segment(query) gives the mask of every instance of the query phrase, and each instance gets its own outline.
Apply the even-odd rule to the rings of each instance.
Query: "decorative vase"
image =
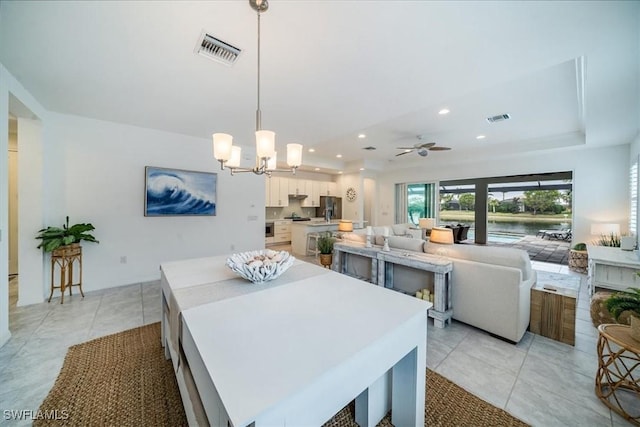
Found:
[[[631,315],[630,318],[631,332],[631,336],[634,340],[639,341],[640,341],[640,318],[633,315]]]
[[[330,268],[330,267],[332,263],[332,254],[320,254],[320,263],[326,268]]]
[[[587,273],[588,269],[588,252],[584,251],[571,249],[569,255],[568,266],[570,270],[575,271],[581,273]]]

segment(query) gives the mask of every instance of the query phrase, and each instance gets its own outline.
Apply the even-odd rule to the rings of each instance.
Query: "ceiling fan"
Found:
[[[395,155],[396,157],[416,151],[418,155],[422,157],[426,157],[430,151],[442,151],[451,150],[450,147],[437,146],[435,142],[430,142],[426,143],[419,143],[415,144],[411,147],[396,147],[397,149],[401,149],[405,151]],[[418,134],[417,139],[421,141],[423,136],[419,135]]]

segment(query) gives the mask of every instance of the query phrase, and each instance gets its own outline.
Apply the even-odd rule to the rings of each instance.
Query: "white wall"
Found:
[[[207,256],[264,247],[264,179],[252,174],[229,175],[228,170],[220,171],[218,164],[213,158],[210,140],[78,117],[51,113],[49,123],[48,144],[45,165],[47,180],[45,191],[57,195],[58,200],[47,206],[49,225],[62,225],[67,214],[73,223],[90,221],[96,228],[94,233],[100,244],[83,243],[83,288],[87,291],[158,279],[160,263],[173,260]],[[154,166],[218,173],[216,217],[143,217],[145,166]],[[121,263],[121,257],[127,257],[127,264]]]
[[[483,162],[461,161],[455,164],[429,163],[428,167],[398,170],[380,174],[378,178],[379,200],[377,208],[379,225],[388,225],[393,223],[394,195],[394,184],[402,182],[416,182],[483,177],[549,172],[573,171],[573,242],[588,242],[594,238],[590,235],[591,222],[620,222],[623,233],[627,229],[629,208],[628,199],[628,183],[629,145],[620,145],[610,147],[594,149],[567,149],[521,156],[510,156]]]

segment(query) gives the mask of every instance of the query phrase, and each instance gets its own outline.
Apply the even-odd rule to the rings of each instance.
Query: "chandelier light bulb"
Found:
[[[287,163],[289,167],[295,168],[300,166],[302,162],[302,150],[303,148],[301,144],[293,143],[289,143],[291,144],[287,144]]]
[[[260,158],[265,158],[272,157],[275,152],[275,132],[270,131],[266,130],[260,130],[255,132],[256,138],[256,142],[257,156]]]
[[[224,162],[229,160],[231,156],[231,150],[233,137],[231,135],[222,133],[213,133],[213,148],[215,160],[216,159]]]
[[[274,152],[272,156],[268,159],[266,166],[266,170],[271,171],[276,170],[277,168],[277,152]]]
[[[229,167],[234,167],[232,168],[240,167],[241,157],[241,147],[239,146],[232,146],[231,149],[231,155],[229,159],[225,164]]]

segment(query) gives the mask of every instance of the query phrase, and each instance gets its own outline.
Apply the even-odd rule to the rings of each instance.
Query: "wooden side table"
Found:
[[[640,425],[640,369],[635,369],[640,366],[640,342],[633,339],[630,334],[630,326],[615,324],[603,324],[598,327],[599,337],[597,346],[598,356],[598,369],[595,384],[595,392],[599,399],[607,406],[635,425]]]
[[[545,272],[538,275],[537,283],[531,288],[530,311],[530,324],[529,328],[531,332],[571,345],[575,345],[575,331],[576,303],[580,286],[580,279],[576,277]]]
[[[64,294],[67,287],[69,288],[69,295],[72,296],[72,286],[78,286],[81,294],[84,299],[84,295],[82,289],[82,248],[78,243],[70,245],[64,246],[52,251],[51,256],[51,290],[48,302],[50,302],[55,289],[60,289],[61,293],[61,305],[64,301]],[[79,271],[78,282],[74,283],[73,275],[74,263],[78,264]],[[56,266],[60,269],[60,281],[58,286],[55,285],[54,279]]]

